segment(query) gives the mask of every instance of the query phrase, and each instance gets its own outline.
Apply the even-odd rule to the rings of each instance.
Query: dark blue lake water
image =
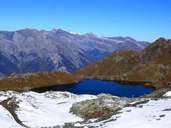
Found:
[[[96,95],[101,93],[105,93],[117,96],[126,97],[137,97],[142,96],[142,95],[151,93],[153,90],[152,88],[148,88],[143,86],[144,85],[132,85],[124,84],[124,85],[120,83],[107,81],[93,80],[84,80],[79,83],[74,85],[57,86],[50,89],[51,90],[62,91],[66,91],[77,94],[91,94]]]

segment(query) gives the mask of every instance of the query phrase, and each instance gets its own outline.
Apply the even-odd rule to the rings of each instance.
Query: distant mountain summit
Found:
[[[142,54],[142,58],[144,62],[151,61],[153,60],[158,61],[156,60],[164,62],[164,59],[166,63],[166,61],[170,61],[170,63],[171,65],[171,60],[170,60],[171,58],[170,59],[171,55],[171,40],[169,40],[162,38],[160,38],[156,40],[155,43],[150,44],[149,47],[145,48],[145,49]]]
[[[0,31],[0,75],[7,75],[11,73],[21,73],[43,71],[57,71],[74,72],[88,64],[94,63],[98,60],[100,60],[109,55],[113,52],[127,49],[136,51],[140,51],[146,47],[149,44],[145,42],[140,42],[128,37],[99,37],[94,34],[90,33],[86,34],[78,34],[70,32],[65,31],[61,29],[54,29],[50,31],[31,29],[25,29],[11,32],[7,31]]]

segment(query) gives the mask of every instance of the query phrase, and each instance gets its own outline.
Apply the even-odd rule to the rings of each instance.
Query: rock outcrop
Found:
[[[100,94],[102,95],[98,95],[96,99],[88,100],[73,104],[72,108],[70,110],[72,113],[85,119],[100,118],[108,118],[114,114],[116,112],[125,106],[128,105],[129,102],[131,102],[131,99],[126,98],[122,98],[111,96],[112,95]]]

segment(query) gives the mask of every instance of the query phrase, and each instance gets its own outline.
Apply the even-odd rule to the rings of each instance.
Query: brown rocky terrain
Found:
[[[25,91],[37,88],[39,88],[51,86],[57,85],[72,84],[76,82],[72,75],[62,72],[50,72],[52,73],[44,72],[41,72],[37,73],[29,73],[21,75],[12,75],[6,78],[0,80],[0,90],[4,90],[4,91],[8,90]]]
[[[107,80],[111,80],[123,82],[134,83],[145,83],[145,85],[147,85],[152,86],[156,88],[167,87],[170,85],[171,79],[171,40],[167,40],[163,38],[160,38],[146,48],[141,52],[129,51],[124,51],[114,52],[111,56],[107,58],[102,61],[100,61],[95,64],[90,65],[85,68],[82,69],[75,74],[77,78],[82,79],[90,79],[88,78]]]

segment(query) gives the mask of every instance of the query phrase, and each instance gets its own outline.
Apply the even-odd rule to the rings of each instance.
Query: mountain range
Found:
[[[150,44],[142,41],[137,41],[129,37],[100,37],[92,33],[83,34],[79,34],[65,31],[60,29],[54,29],[50,31],[31,29],[22,29],[24,30],[10,31],[0,31],[0,76],[8,75],[12,73],[16,73],[17,74],[30,72],[47,71],[61,71],[68,72],[72,73],[85,66],[93,63],[104,58],[109,55],[110,55],[115,51],[125,50],[127,49],[135,51],[140,51]]]
[[[157,88],[155,89],[166,88],[170,87],[171,81],[171,41],[163,38],[159,38],[153,43],[152,43],[143,50],[139,51],[127,50],[121,50],[113,52],[111,55],[102,60],[97,61],[96,63],[90,64],[86,66],[72,74],[56,71],[58,72],[49,72],[29,73],[18,75],[13,74],[6,78],[1,80],[0,81],[1,88],[0,89],[5,90],[13,89],[14,90],[26,90],[57,85],[62,85],[76,83],[82,80],[87,79],[92,79],[105,80],[116,81],[124,83],[134,84],[137,83],[141,83],[147,86]]]

